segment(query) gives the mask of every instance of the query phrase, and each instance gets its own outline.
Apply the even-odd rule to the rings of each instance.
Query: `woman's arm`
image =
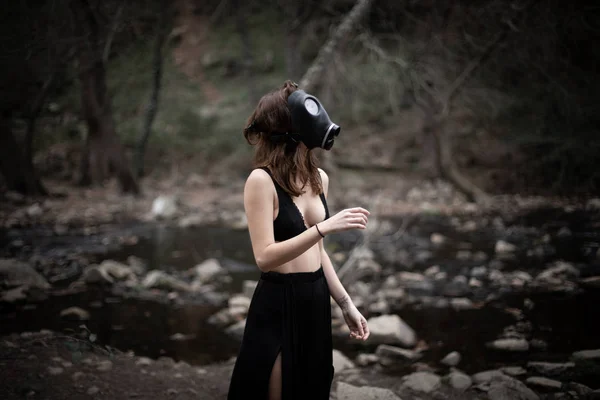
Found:
[[[263,170],[257,169],[250,174],[247,180],[244,191],[244,204],[253,251],[257,265],[261,271],[266,272],[294,259],[309,249],[322,239],[315,226],[294,237],[282,242],[275,242],[273,228],[273,185],[271,177]]]
[[[326,251],[322,240],[320,240],[319,245],[321,256],[321,264],[323,268],[329,290],[331,295],[340,308],[351,332],[350,336],[359,339],[366,340],[370,334],[366,321],[354,305],[350,297],[339,279],[329,256]],[[328,189],[328,177],[324,171],[320,170],[323,184],[323,189],[325,197],[327,197]]]

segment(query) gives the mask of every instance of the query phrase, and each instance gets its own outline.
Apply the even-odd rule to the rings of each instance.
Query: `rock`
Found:
[[[501,371],[507,375],[514,376],[521,376],[527,374],[527,372],[523,367],[517,366],[509,366],[507,367],[503,367],[502,366]]]
[[[473,381],[477,384],[486,383],[488,383],[495,379],[502,378],[506,377],[506,376],[502,371],[498,370],[489,370],[485,371],[479,372],[473,375],[472,376]]]
[[[444,235],[437,233],[432,233],[430,237],[430,240],[432,244],[437,245],[441,245],[445,243],[447,239]]]
[[[43,289],[49,289],[51,286],[42,275],[39,274],[31,265],[14,259],[0,259],[0,287],[4,286],[10,288],[25,285],[29,287],[33,287]]]
[[[27,297],[27,292],[29,289],[29,287],[25,285],[10,289],[5,291],[0,294],[0,302],[14,303],[21,300],[25,300]]]
[[[96,368],[99,371],[105,372],[111,370],[113,366],[113,363],[109,360],[104,360],[99,362]]]
[[[244,319],[232,325],[225,330],[226,333],[232,337],[237,338],[235,339],[241,340],[243,336],[246,322],[246,320]]]
[[[575,367],[575,363],[571,362],[562,363],[544,362],[527,362],[527,368],[539,374],[547,376],[562,374],[566,371]]]
[[[485,344],[490,348],[503,351],[511,351],[515,352],[522,351],[529,351],[529,344],[526,339],[514,338],[507,338],[505,339],[498,339],[492,342]]]
[[[600,276],[592,276],[580,280],[579,283],[582,287],[590,289],[600,289]]]
[[[389,313],[390,309],[389,305],[385,299],[381,299],[371,304],[368,307],[369,312],[372,314],[384,314]]]
[[[175,196],[171,195],[161,195],[154,200],[152,205],[151,214],[154,218],[170,218],[174,216],[177,212],[177,201]]]
[[[600,198],[591,198],[593,199],[589,199],[586,204],[586,209],[599,210],[600,210]]]
[[[498,240],[495,245],[495,253],[500,254],[512,253],[512,252],[516,251],[517,247],[515,245],[502,240]]]
[[[176,333],[169,336],[169,340],[180,342],[191,340],[195,338],[197,336],[194,334],[188,334]]]
[[[586,396],[590,395],[593,391],[592,389],[585,385],[577,383],[578,382],[570,382],[563,384],[563,385],[562,389],[566,391],[573,392],[578,395],[581,396]]]
[[[411,347],[415,345],[416,341],[416,335],[413,329],[408,325],[397,315],[383,315],[368,319],[368,324],[371,334],[369,340],[371,343],[388,344],[400,344],[407,347]]]
[[[418,352],[384,344],[380,344],[376,349],[375,354],[381,358],[388,358],[394,360],[400,360],[415,361],[421,358],[423,356]]]
[[[90,320],[90,316],[89,312],[81,308],[77,307],[73,306],[75,307],[70,307],[61,311],[60,313],[60,317],[70,319],[74,319],[82,321]]]
[[[210,258],[201,263],[197,265],[193,268],[196,275],[196,279],[202,283],[206,283],[210,281],[215,277],[221,274],[225,273],[225,270],[216,259]]]
[[[436,275],[440,272],[440,267],[437,265],[435,265],[428,268],[424,271],[425,276],[430,277],[430,278],[435,276]]]
[[[72,374],[71,378],[73,381],[77,381],[84,377],[85,375],[84,373],[80,371],[77,371]]]
[[[415,372],[403,377],[401,380],[403,386],[412,390],[419,392],[430,393],[438,389],[441,385],[441,378],[437,375],[433,373],[429,372]]]
[[[404,271],[397,273],[397,278],[401,285],[402,284],[409,282],[422,282],[426,280],[425,276],[422,274],[413,272]]]
[[[391,289],[385,289],[381,291],[381,292],[383,296],[388,302],[395,303],[400,301],[404,299],[406,295],[406,291],[402,288],[397,288],[393,289],[389,288]]]
[[[97,386],[91,386],[86,392],[88,395],[92,396],[97,394],[101,391],[100,390]]]
[[[502,377],[498,377],[492,380],[487,393],[489,400],[539,400],[539,396],[519,380],[506,376]]]
[[[445,377],[445,379],[451,387],[457,390],[463,391],[469,388],[472,384],[472,378],[467,375],[461,372],[457,371],[453,371]]]
[[[181,228],[188,228],[197,227],[202,225],[205,223],[205,219],[203,214],[190,214],[192,215],[187,215],[181,218],[178,222],[178,226]]]
[[[238,308],[245,309],[247,313],[247,311],[250,305],[251,301],[251,299],[243,295],[234,295],[228,299],[228,305],[230,309],[234,309]]]
[[[479,280],[477,278],[471,277],[473,278],[470,278],[468,283],[471,288],[479,288],[483,286],[483,283]]]
[[[445,365],[453,367],[458,365],[460,363],[461,359],[461,355],[457,351],[453,351],[445,356],[440,362]]]
[[[152,359],[151,359],[147,357],[138,357],[138,358],[135,363],[135,365],[140,366],[148,366],[152,364]]]
[[[450,306],[456,310],[465,310],[474,309],[475,307],[473,303],[470,299],[466,298],[454,298],[450,300]]]
[[[41,207],[39,203],[36,203],[32,205],[28,207],[27,206],[26,213],[27,215],[32,218],[36,218],[42,216],[44,212],[43,208]]]
[[[333,365],[336,372],[342,371],[342,370],[355,367],[354,363],[343,354],[339,350],[333,349]]]
[[[363,367],[377,363],[379,361],[379,357],[375,354],[368,354],[362,353],[357,356],[356,360],[355,360],[358,365]]]
[[[251,299],[252,299],[255,290],[258,283],[258,281],[250,280],[244,280],[243,285],[242,294],[247,297]]]
[[[557,233],[557,237],[562,238],[573,236],[571,230],[567,227],[562,227]]]
[[[478,266],[480,267],[476,267],[472,268],[471,273],[471,277],[478,278],[482,278],[486,276],[487,274],[487,268],[484,266]]]
[[[116,261],[110,260],[104,260],[99,266],[100,269],[106,272],[107,275],[113,278],[118,281],[122,281],[135,279],[136,276],[133,270],[130,266]]]
[[[563,384],[559,381],[543,377],[532,376],[526,379],[526,384],[532,386],[538,387],[539,388],[555,390],[560,390]]]
[[[471,259],[472,257],[472,252],[469,250],[460,250],[456,253],[455,257],[457,260],[462,261],[467,261]]]
[[[586,360],[599,360],[600,358],[600,349],[596,349],[594,350],[583,350],[575,352],[572,355],[572,359],[577,360],[575,361]]]
[[[579,270],[569,263],[561,261],[558,261],[554,263],[553,262],[552,266],[541,272],[535,279],[536,281],[544,283],[555,284],[561,284],[565,280],[571,278],[577,278],[579,275]]]
[[[114,279],[110,276],[106,270],[101,268],[97,265],[89,265],[84,271],[82,275],[82,280],[87,284],[92,284],[90,285],[99,284],[110,284],[114,283]]]
[[[151,270],[145,277],[141,284],[146,289],[153,288],[170,291],[192,291],[191,287],[185,282],[165,273],[164,271],[156,270]]]
[[[64,369],[60,367],[54,367],[50,366],[47,368],[48,374],[54,376],[62,374],[64,371]]]
[[[337,385],[337,400],[402,400],[389,389],[365,386],[361,387],[354,386],[344,382],[339,382]]]

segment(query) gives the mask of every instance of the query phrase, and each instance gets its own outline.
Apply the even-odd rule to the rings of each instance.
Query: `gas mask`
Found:
[[[339,134],[341,128],[331,121],[326,111],[317,98],[301,90],[297,90],[289,95],[287,103],[290,111],[292,123],[292,134],[296,134],[301,141],[310,149],[319,147],[329,151],[332,147],[335,139]]]

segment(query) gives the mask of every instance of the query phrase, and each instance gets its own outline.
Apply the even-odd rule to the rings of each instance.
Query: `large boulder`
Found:
[[[368,326],[371,334],[369,340],[370,343],[389,344],[398,344],[407,347],[411,347],[415,345],[416,341],[416,335],[413,329],[407,324],[397,315],[383,315],[368,319]]]

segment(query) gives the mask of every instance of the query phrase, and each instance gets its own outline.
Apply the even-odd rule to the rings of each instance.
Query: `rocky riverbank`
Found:
[[[28,332],[2,337],[0,341],[0,385],[3,399],[9,400],[27,398],[66,399],[128,399],[132,398],[222,399],[226,396],[233,360],[206,366],[194,366],[182,361],[177,362],[168,357],[152,359],[94,344],[93,338],[84,330],[77,335],[68,336],[50,331]],[[336,351],[333,358],[336,371],[331,398],[339,400],[398,399],[503,399],[600,399],[600,390],[575,382],[579,373],[593,373],[592,368],[600,368],[600,349],[574,353],[569,361],[562,363],[532,362],[525,367],[506,367],[468,375],[460,371],[460,354],[451,353],[441,361],[447,366],[443,371],[436,371],[424,364],[415,365],[416,372],[405,375],[399,379],[385,373],[386,364],[406,359],[406,354],[400,349],[380,344],[374,356],[361,356],[355,363]]]
[[[539,202],[534,199],[502,199],[494,206],[483,208],[468,204],[451,192],[427,185],[409,190],[401,200],[391,202],[381,196],[359,198],[364,192],[354,191],[332,203],[333,210],[352,202],[373,203],[376,210],[366,234],[335,235],[325,243],[353,300],[369,320],[372,336],[364,345],[350,341],[338,308],[332,304],[336,373],[332,399],[429,399],[452,398],[480,399],[595,398],[600,387],[598,312],[594,306],[600,299],[600,212],[597,198],[581,203]],[[16,197],[2,211],[0,278],[1,354],[4,379],[15,378],[6,399],[29,394],[41,398],[147,398],[147,393],[172,398],[223,398],[258,273],[252,264],[239,197],[220,202],[222,192],[196,209],[191,194],[165,195],[157,191],[154,198],[125,200],[92,192],[87,198],[66,208],[56,200],[28,203]]]

